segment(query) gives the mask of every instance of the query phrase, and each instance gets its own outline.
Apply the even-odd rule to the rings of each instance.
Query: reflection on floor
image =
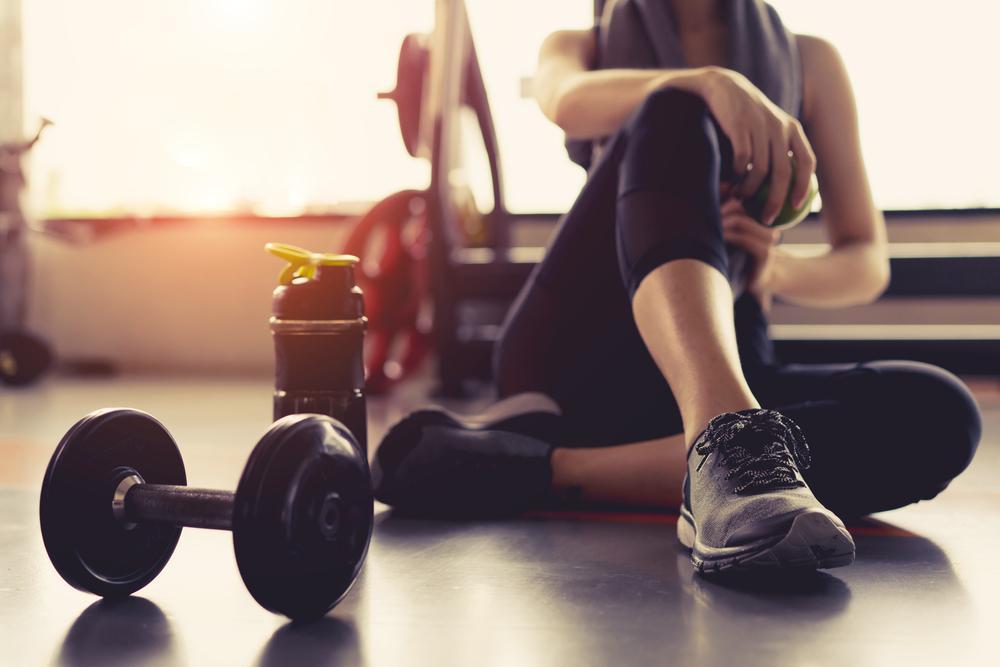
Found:
[[[95,407],[126,404],[153,412],[172,430],[184,454],[192,485],[232,487],[252,444],[268,425],[269,397],[267,379],[229,381],[133,379],[94,382],[57,380],[28,391],[0,395],[0,665],[131,665],[142,664],[308,665],[313,664],[442,665],[851,664],[981,664],[995,657],[995,630],[1000,620],[1000,497],[994,480],[1000,475],[1000,402],[995,383],[983,383],[979,393],[986,416],[986,438],[971,469],[937,500],[888,514],[851,528],[858,542],[858,561],[851,567],[789,579],[717,582],[694,575],[674,536],[673,516],[608,514],[542,515],[475,524],[407,519],[381,512],[364,574],[348,598],[321,622],[297,627],[257,607],[245,591],[234,564],[229,535],[188,529],[164,572],[138,596],[111,604],[68,588],[48,563],[37,527],[37,488],[51,449],[72,422]],[[391,420],[421,399],[418,393],[406,392],[391,404],[374,400],[370,412],[376,438]]]

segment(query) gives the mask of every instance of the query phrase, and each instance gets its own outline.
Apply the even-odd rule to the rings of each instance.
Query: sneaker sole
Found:
[[[849,533],[835,522],[825,512],[807,511],[795,517],[786,534],[765,539],[735,550],[726,549],[724,554],[708,554],[697,543],[697,533],[693,520],[685,509],[677,524],[678,538],[685,547],[691,550],[691,559],[698,572],[708,574],[712,573],[782,569],[828,569],[850,565],[855,560],[855,545]]]
[[[441,425],[475,431],[490,430],[505,430],[505,422],[533,414],[561,417],[562,414],[557,404],[547,395],[536,392],[525,392],[504,399],[492,405],[484,411],[475,415],[461,415],[438,405],[413,411],[390,428],[380,444],[380,448],[387,446],[395,449],[397,441],[415,442],[417,433],[425,426]]]

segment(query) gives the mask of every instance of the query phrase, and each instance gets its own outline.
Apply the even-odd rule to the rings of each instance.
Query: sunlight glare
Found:
[[[401,188],[427,185],[428,165],[404,152],[393,103],[374,99],[377,91],[393,88],[399,44],[406,33],[429,31],[433,21],[433,0],[175,0],[168,2],[36,0],[23,3],[24,117],[26,132],[45,114],[58,123],[33,154],[29,166],[29,210],[41,217],[193,214],[220,211],[280,215],[326,212],[356,202],[373,201]],[[1000,153],[1000,133],[996,121],[1000,98],[993,70],[1000,59],[1000,42],[993,34],[1000,23],[1000,5],[979,0],[955,0],[948,4],[908,0],[773,0],[790,28],[827,37],[839,47],[851,74],[858,102],[864,151],[877,203],[885,208],[1000,207],[1000,180],[993,156]],[[517,213],[566,211],[584,182],[585,173],[567,160],[561,131],[546,119],[523,89],[534,70],[538,46],[547,33],[560,28],[587,28],[591,23],[591,0],[466,0],[497,127],[508,207]],[[489,190],[488,174],[479,168],[469,184],[477,194]]]

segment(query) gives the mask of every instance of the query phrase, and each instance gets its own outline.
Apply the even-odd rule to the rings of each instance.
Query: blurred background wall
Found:
[[[22,129],[22,36],[21,0],[0,0],[0,141],[4,138],[18,136]]]
[[[69,360],[106,360],[125,370],[167,372],[267,372],[272,368],[273,359],[268,322],[271,295],[282,262],[264,252],[264,243],[277,240],[317,250],[338,248],[347,227],[326,222],[269,223],[250,220],[182,222],[123,232],[81,246],[37,235],[32,241],[34,272],[31,319],[32,328],[48,337],[61,358]]]
[[[129,370],[263,372],[270,369],[269,299],[281,263],[262,252],[267,240],[336,251],[348,231],[344,213],[402,187],[422,187],[428,180],[427,165],[404,152],[391,103],[375,100],[375,92],[393,87],[399,41],[406,33],[431,29],[432,0],[178,0],[171,3],[56,0],[0,1],[0,139],[30,132],[43,114],[57,121],[28,163],[27,208],[37,223],[63,223],[73,242],[46,233],[31,236],[34,267],[30,321],[65,359],[105,359]],[[773,2],[792,29],[827,36],[839,46],[855,82],[869,167],[878,203],[889,210],[980,209],[978,217],[893,218],[889,234],[896,243],[1000,243],[1000,171],[994,165],[1000,139],[995,120],[1000,94],[992,82],[1000,45],[992,36],[1000,13],[993,3],[965,0],[947,4],[904,0],[778,0]],[[567,208],[585,176],[565,158],[561,136],[526,95],[539,41],[552,29],[589,26],[591,0],[468,0],[470,19],[497,125],[509,204],[516,213],[556,213]],[[775,320],[781,322],[1000,322],[997,299],[923,299],[834,313],[779,306]],[[523,223],[515,241],[543,246],[552,217]],[[789,241],[820,242],[818,228],[802,226]],[[148,222],[169,215],[171,223]]]

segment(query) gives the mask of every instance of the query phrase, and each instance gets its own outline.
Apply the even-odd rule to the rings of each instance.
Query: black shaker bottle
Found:
[[[275,389],[273,403],[275,420],[290,414],[315,413],[328,415],[340,421],[350,430],[367,454],[366,407],[364,389],[363,340],[367,322],[364,312],[363,294],[354,277],[354,267],[360,260],[352,255],[313,253],[290,245],[269,243],[265,249],[288,262],[279,279],[281,284],[274,290],[270,325],[275,347]]]

